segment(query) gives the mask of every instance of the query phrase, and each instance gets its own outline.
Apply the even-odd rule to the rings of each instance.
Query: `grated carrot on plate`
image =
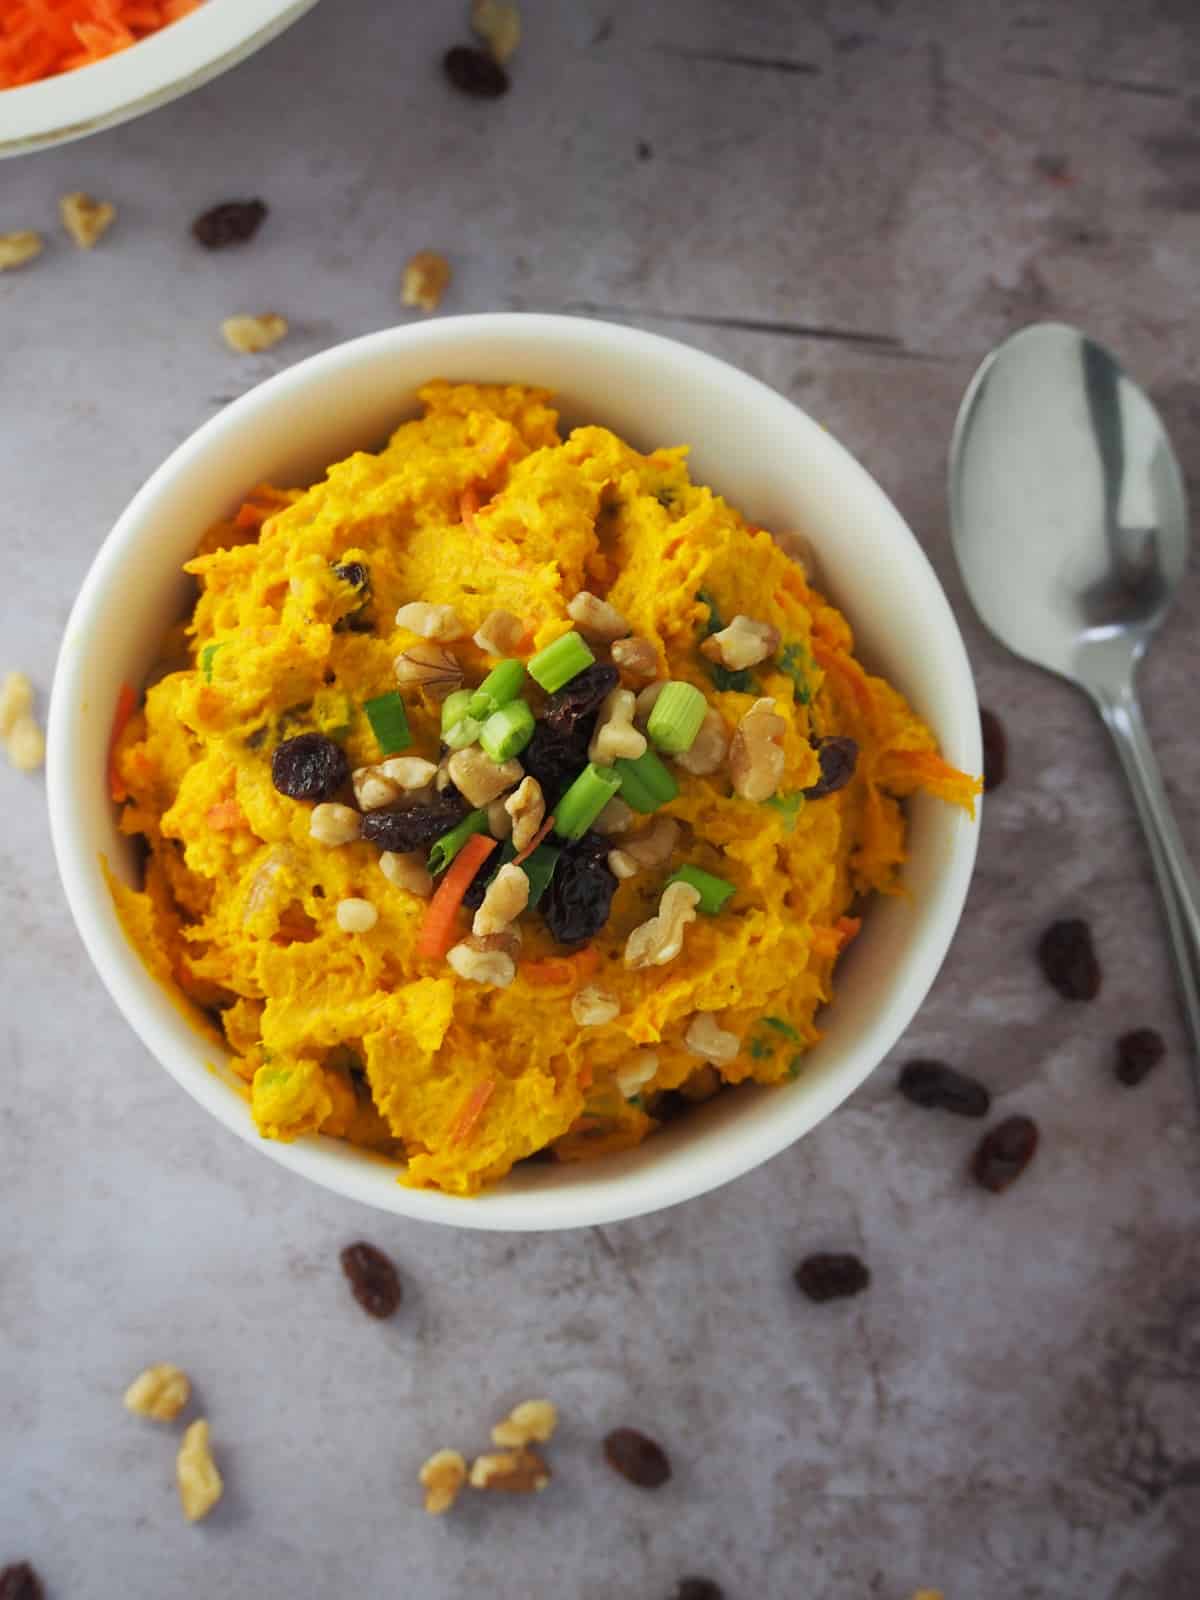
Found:
[[[197,8],[203,0],[0,0],[0,89],[11,88],[90,65],[127,48]]]

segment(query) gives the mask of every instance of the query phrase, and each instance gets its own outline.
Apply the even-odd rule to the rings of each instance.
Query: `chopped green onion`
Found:
[[[564,839],[575,840],[580,839],[620,787],[620,779],[612,769],[589,764],[563,795],[555,809],[555,832]]]
[[[520,865],[529,880],[530,886],[528,905],[533,906],[537,905],[549,884],[556,868],[561,851],[556,847],[543,843]]]
[[[391,691],[366,701],[363,708],[382,752],[386,755],[397,753],[409,747],[412,741],[403,701],[398,693]]]
[[[480,736],[483,724],[475,718],[464,717],[453,725],[449,730],[443,733],[442,738],[447,747],[453,750],[463,749],[477,742]]]
[[[798,1053],[790,1059],[787,1071],[788,1080],[794,1081],[798,1078],[804,1066],[804,1057],[803,1053]]]
[[[472,696],[472,691],[468,689],[460,689],[450,694],[443,703],[441,717],[441,732],[444,738],[455,725],[469,715],[469,706]]]
[[[206,644],[201,651],[199,659],[200,666],[206,681],[211,683],[213,674],[213,661],[218,652],[224,648],[227,641]]]
[[[724,692],[733,691],[745,693],[753,692],[755,688],[755,679],[748,669],[733,671],[716,662],[716,664],[710,664],[708,670],[718,691]]]
[[[686,753],[694,743],[708,708],[704,695],[691,684],[679,681],[669,681],[659,695],[647,723],[647,732],[654,744],[667,753],[676,755]]]
[[[690,865],[683,865],[668,878],[667,883],[682,882],[696,889],[700,896],[698,909],[706,915],[717,915],[735,892],[735,886],[722,878]],[[763,1021],[773,1022],[772,1018]]]
[[[804,806],[806,799],[800,790],[772,796],[762,803],[778,811],[783,819],[784,830],[789,833],[794,831],[797,815]]]
[[[594,663],[595,657],[580,635],[573,631],[562,636],[530,659],[528,669],[530,675],[547,693],[553,693]]]
[[[721,630],[724,625],[715,598],[709,593],[702,590],[697,593],[696,599],[708,608],[709,616],[703,627],[703,635],[707,637]]]
[[[784,1019],[772,1016],[765,1016],[760,1019],[762,1024],[773,1029],[794,1042],[801,1043],[801,1036],[797,1030]]]
[[[461,823],[435,841],[430,851],[427,865],[431,874],[437,875],[446,869],[470,837],[487,831],[487,809],[477,809],[469,814]]]
[[[532,739],[535,728],[533,713],[525,700],[512,700],[487,718],[479,735],[479,741],[485,753],[498,763],[502,763],[519,754]]]
[[[470,715],[478,719],[485,719],[504,706],[516,699],[524,685],[526,670],[524,663],[513,658],[500,662],[487,676],[478,688],[470,695],[468,709]]]
[[[808,680],[807,657],[803,645],[796,643],[789,643],[782,651],[778,660],[778,669],[792,679],[795,700],[801,704],[808,704],[811,699],[811,688]]]
[[[652,750],[648,750],[636,760],[620,758],[614,762],[613,769],[620,778],[620,793],[632,809],[643,814],[651,813],[677,797],[679,790],[674,777]]]

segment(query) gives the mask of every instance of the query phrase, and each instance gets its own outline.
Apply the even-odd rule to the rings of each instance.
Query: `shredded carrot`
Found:
[[[481,506],[478,494],[474,488],[470,487],[462,492],[459,499],[460,520],[469,530],[472,534],[476,533],[475,516]]]
[[[238,529],[259,528],[265,521],[291,502],[291,497],[269,485],[263,484],[252,490],[237,512],[233,520],[233,526]]]
[[[844,949],[857,935],[861,927],[861,918],[843,916],[839,918],[835,926],[836,930],[840,936],[840,942],[839,949]]]
[[[569,957],[553,957],[537,962],[521,963],[518,974],[535,984],[548,986],[569,985],[576,987],[598,967],[600,958],[595,948],[589,945]]]
[[[479,868],[496,845],[496,840],[484,834],[475,834],[470,837],[458,852],[427,908],[420,932],[417,949],[419,955],[430,958],[443,957],[454,942],[455,919],[466,891]]]
[[[555,823],[555,818],[552,814],[543,823],[527,846],[514,857],[512,865],[519,865],[529,857],[538,847],[552,830]]]
[[[120,688],[109,740],[107,762],[108,780],[110,796],[114,802],[120,803],[128,798],[128,790],[117,766],[117,747],[122,733],[136,710],[137,698],[135,691],[128,683],[123,683]]]
[[[198,7],[202,0],[0,0],[0,89],[11,88],[92,64],[131,46]]]
[[[812,640],[812,653],[817,663],[829,673],[838,675],[865,717],[871,719],[875,709],[874,697],[865,673],[859,664],[842,651],[831,649],[815,634]]]
[[[227,799],[214,804],[206,813],[205,819],[209,827],[215,831],[226,831],[238,829],[246,825],[246,819],[236,799]]]
[[[454,1145],[463,1142],[473,1131],[494,1093],[496,1086],[495,1079],[489,1077],[483,1080],[473,1088],[467,1097],[456,1119],[449,1137],[449,1144]]]
[[[579,1087],[583,1092],[592,1086],[594,1077],[592,1065],[586,1064],[579,1069],[577,1077]]]

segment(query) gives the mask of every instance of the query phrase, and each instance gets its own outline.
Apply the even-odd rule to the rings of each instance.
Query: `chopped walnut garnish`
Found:
[[[0,688],[0,738],[7,739],[19,719],[32,714],[34,699],[32,682],[25,673],[13,671],[7,673]]]
[[[492,1439],[495,1444],[507,1449],[519,1448],[534,1442],[545,1443],[551,1438],[557,1426],[558,1416],[556,1407],[548,1399],[531,1399],[518,1404],[503,1421],[492,1428]]]
[[[403,796],[410,801],[414,792],[428,788],[436,777],[437,768],[433,763],[417,757],[396,757],[374,765],[356,769],[352,775],[352,784],[359,807],[364,811],[375,810],[393,804]]]
[[[111,202],[99,202],[85,192],[77,191],[62,196],[59,203],[60,215],[64,227],[79,248],[89,250],[94,247],[116,219],[116,208]]]
[[[770,625],[756,621],[739,613],[727,627],[704,640],[700,647],[702,654],[732,671],[740,671],[760,663],[777,650],[780,642],[779,630]]]
[[[617,759],[636,760],[646,752],[647,744],[645,736],[633,726],[635,698],[631,690],[618,688],[611,691],[602,703],[588,751],[589,760],[599,765],[610,765]]]
[[[45,757],[45,737],[42,730],[32,715],[27,713],[16,718],[5,741],[6,752],[11,765],[19,771],[28,773],[38,770],[43,764]]]
[[[219,1501],[223,1492],[223,1483],[210,1451],[208,1422],[201,1419],[193,1422],[186,1430],[177,1454],[176,1473],[178,1491],[185,1518],[193,1522],[204,1518]]]
[[[520,916],[527,906],[530,890],[530,880],[521,868],[511,862],[501,867],[487,889],[483,900],[474,917],[472,931],[478,938],[502,932]]]
[[[693,1017],[684,1036],[685,1048],[691,1053],[699,1056],[712,1063],[726,1063],[735,1059],[740,1049],[740,1041],[737,1035],[721,1028],[712,1012],[697,1012]]]
[[[396,682],[407,687],[418,687],[435,700],[443,700],[462,684],[462,668],[453,653],[433,642],[413,645],[396,658],[394,665]]]
[[[38,232],[30,230],[0,234],[0,271],[17,268],[36,258],[44,249],[44,241]]]
[[[173,1421],[188,1403],[191,1391],[190,1381],[181,1368],[168,1363],[159,1363],[144,1370],[128,1387],[124,1396],[124,1405],[131,1413],[158,1421]]]
[[[655,1051],[643,1050],[636,1053],[634,1057],[617,1071],[615,1080],[619,1092],[625,1100],[631,1099],[655,1077],[659,1069],[659,1059]]]
[[[483,985],[505,988],[511,985],[516,975],[516,965],[513,957],[504,951],[494,950],[480,951],[467,942],[462,942],[449,949],[446,959],[453,970],[463,979]]]
[[[516,758],[501,763],[494,762],[479,746],[469,746],[464,749],[453,752],[449,759],[448,770],[452,781],[472,807],[481,808],[520,783],[525,773]]]
[[[627,939],[624,955],[625,965],[633,970],[655,965],[665,965],[679,955],[682,949],[686,925],[695,920],[700,894],[692,885],[678,881],[667,885],[661,897],[658,914],[633,930]]]
[[[707,712],[691,748],[675,757],[676,764],[692,775],[706,776],[717,772],[725,761],[729,746],[729,738],[723,718],[717,710],[710,708]]]
[[[590,1027],[601,1026],[615,1019],[620,1011],[619,1001],[612,994],[594,985],[587,985],[576,992],[572,999],[571,1006],[573,1018],[580,1027]]]
[[[515,653],[525,637],[526,629],[520,619],[510,612],[497,609],[489,614],[474,635],[474,642],[479,649],[492,656],[509,657]]]
[[[221,325],[222,335],[229,348],[238,353],[258,353],[268,350],[284,338],[290,328],[287,319],[276,313],[266,313],[258,316],[248,314],[232,316],[224,320]]]
[[[639,638],[624,638],[615,640],[611,650],[612,662],[623,673],[633,678],[642,680],[653,679],[658,671],[658,657],[654,646],[647,640]]]
[[[763,802],[774,795],[782,778],[785,765],[785,755],[780,742],[787,730],[787,722],[776,713],[774,700],[762,697],[741,720],[731,742],[729,761],[734,790],[741,797],[752,802]]]
[[[537,780],[527,775],[517,789],[503,804],[511,821],[511,833],[513,845],[519,853],[525,850],[532,842],[543,822],[545,814],[545,805],[543,793]]]
[[[459,1452],[451,1449],[443,1449],[438,1451],[423,1464],[419,1473],[419,1482],[426,1492],[424,1505],[426,1512],[435,1515],[443,1514],[453,1506],[467,1479],[467,1468],[465,1460]]]
[[[635,814],[630,806],[618,796],[614,796],[605,806],[592,824],[593,831],[605,836],[616,836],[627,832],[635,820]]]
[[[474,1489],[528,1493],[544,1489],[550,1480],[550,1470],[542,1458],[530,1448],[480,1455],[471,1466],[469,1480]]]
[[[310,816],[309,829],[310,836],[324,844],[337,847],[360,838],[362,820],[360,813],[353,808],[336,802],[324,802],[315,806]]]
[[[622,844],[608,854],[609,869],[620,879],[626,880],[635,876],[638,872],[662,865],[669,860],[678,840],[680,826],[672,819],[658,818],[648,829],[631,838],[623,840]]]
[[[576,624],[579,631],[585,638],[603,643],[611,643],[627,635],[630,630],[628,622],[612,605],[585,590],[576,594],[567,606],[567,614]]]
[[[504,840],[511,837],[513,826],[512,818],[507,809],[507,801],[503,796],[490,802],[486,808],[488,820],[487,832],[495,839]]]
[[[521,34],[520,16],[517,6],[504,0],[472,0],[471,13],[471,25],[475,32],[486,44],[494,60],[502,66],[510,60],[519,45]]]
[[[407,306],[417,307],[430,314],[437,309],[450,282],[452,269],[445,257],[436,252],[425,250],[416,253],[405,266],[402,285],[402,301]]]
[[[449,605],[437,605],[419,601],[408,603],[400,607],[395,616],[396,625],[418,634],[425,639],[443,642],[451,642],[463,638],[465,629],[455,609]]]
[[[405,889],[419,898],[430,898],[433,888],[433,880],[426,867],[426,852],[382,852],[379,862],[380,868],[386,878],[395,886]]]

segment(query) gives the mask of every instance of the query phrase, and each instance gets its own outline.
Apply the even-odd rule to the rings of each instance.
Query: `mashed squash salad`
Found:
[[[687,1104],[747,1079],[778,1085],[802,1072],[845,949],[873,892],[895,892],[906,849],[903,798],[920,789],[969,809],[981,785],[947,766],[901,694],[856,662],[849,625],[767,533],[689,477],[683,448],[641,454],[600,426],[561,436],[546,392],[435,382],[380,454],[353,454],[308,491],[259,487],[187,564],[200,592],[190,617],[167,636],[158,678],[118,707],[109,778],[125,831],[148,845],[143,889],[113,885],[123,922],[151,969],[219,1023],[263,1137],[287,1140],[318,1131],[396,1159],[404,1182],[470,1195],[535,1153],[575,1161],[637,1144]]]

